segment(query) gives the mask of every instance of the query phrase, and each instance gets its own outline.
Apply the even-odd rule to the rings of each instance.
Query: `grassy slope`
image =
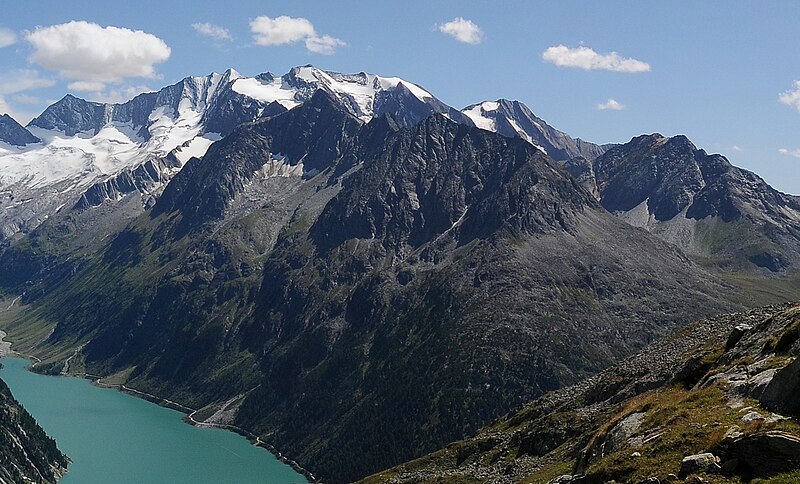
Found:
[[[716,451],[726,432],[733,426],[748,434],[778,429],[800,436],[800,423],[794,419],[768,423],[743,424],[742,415],[751,410],[770,415],[756,400],[745,398],[734,407],[723,384],[695,385],[711,375],[746,366],[760,359],[760,370],[784,367],[796,355],[800,323],[800,306],[774,308],[694,323],[668,337],[686,348],[678,359],[672,355],[669,343],[659,342],[651,352],[610,369],[588,383],[550,394],[502,418],[481,430],[476,437],[453,443],[438,452],[364,479],[365,483],[442,481],[447,482],[517,482],[544,483],[555,477],[580,471],[592,482],[634,482],[651,477],[665,478],[667,474],[678,474],[682,457],[686,455]],[[608,453],[598,452],[599,446],[618,422],[639,411],[645,415],[636,435],[646,438],[656,436],[636,449],[624,448]],[[570,435],[555,442],[557,446],[539,455],[525,446],[526,438],[531,437],[545,443],[563,425],[577,430]],[[732,349],[726,351],[725,340],[731,327],[743,322],[756,324],[757,332]],[[656,388],[636,392],[635,387],[645,385],[651,375],[661,370],[660,354],[669,360],[664,368],[673,367],[673,376]],[[797,482],[800,469],[763,479],[758,482]],[[706,482],[740,482],[740,476],[702,475]],[[623,385],[613,385],[614,372],[624,374]],[[584,405],[563,403],[570,399],[584,401]],[[616,392],[603,392],[609,381]],[[585,404],[598,399],[597,394],[606,400]],[[691,371],[677,371],[691,366]],[[642,455],[632,457],[634,450]]]

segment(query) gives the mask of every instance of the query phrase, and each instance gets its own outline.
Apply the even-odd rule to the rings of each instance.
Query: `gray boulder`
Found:
[[[800,415],[800,399],[796,398],[800,390],[800,359],[795,359],[794,361],[782,369],[776,372],[770,382],[766,385],[760,398],[760,402],[762,406],[770,410],[778,412],[785,415],[796,416]]]
[[[739,341],[744,335],[744,334],[752,328],[750,325],[744,324],[736,325],[729,335],[725,346],[726,350],[733,348]]]
[[[757,374],[748,380],[746,388],[746,396],[758,399],[763,395],[765,390],[772,381],[775,375],[779,371],[776,369],[768,369]]]
[[[800,464],[800,437],[795,435],[779,431],[773,431],[749,435],[740,435],[734,438],[727,438],[723,440],[722,446],[726,460],[736,461],[737,472],[750,474],[756,477],[765,477],[798,468]]]
[[[689,475],[694,473],[703,472],[707,473],[720,471],[720,467],[718,463],[718,458],[711,453],[702,453],[684,457],[682,461],[679,476],[681,478],[685,478]]]

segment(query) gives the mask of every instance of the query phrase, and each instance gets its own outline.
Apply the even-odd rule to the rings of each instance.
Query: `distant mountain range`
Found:
[[[636,137],[626,144],[613,147],[589,164],[574,163],[566,168],[599,198],[605,208],[635,226],[644,228],[686,252],[724,270],[741,270],[756,267],[779,273],[791,266],[796,267],[800,259],[798,242],[800,238],[800,197],[784,194],[774,189],[754,173],[734,166],[722,155],[710,155],[694,146],[685,136],[666,137],[655,134]]]
[[[346,75],[306,66],[294,68],[282,77],[267,73],[248,79],[231,69],[222,74],[213,73],[204,77],[188,77],[157,92],[142,94],[123,104],[93,103],[68,95],[49,107],[24,128],[6,114],[0,119],[0,226],[4,237],[31,230],[44,220],[85,193],[79,206],[96,205],[107,199],[117,199],[135,191],[143,197],[145,207],[154,202],[161,189],[190,157],[203,155],[211,143],[230,133],[237,125],[284,112],[308,100],[318,90],[326,91],[354,116],[366,123],[374,117],[388,116],[401,126],[410,126],[435,113],[441,113],[459,123],[473,125],[475,116],[462,113],[444,104],[423,88],[401,79],[362,73]],[[506,135],[508,122],[521,126],[517,135],[552,150],[556,158],[572,154],[595,155],[604,149],[567,136],[534,117],[524,105],[514,102],[515,112],[495,112],[498,129]]]
[[[126,385],[200,409],[205,418],[249,429],[328,482],[351,481],[424,454],[463,437],[522,403],[598,372],[692,319],[744,306],[786,299],[800,288],[799,199],[776,191],[755,175],[694,147],[685,137],[640,136],[623,145],[595,145],[556,131],[519,102],[502,100],[453,109],[413,82],[367,74],[342,75],[305,65],[279,78],[269,73],[246,79],[234,71],[189,79],[122,104],[98,104],[66,96],[28,124],[34,143],[0,142],[0,217],[5,238],[0,246],[0,293],[23,299],[26,309],[0,321],[19,349],[40,356],[39,372],[61,372],[68,357],[70,370],[117,376]]]

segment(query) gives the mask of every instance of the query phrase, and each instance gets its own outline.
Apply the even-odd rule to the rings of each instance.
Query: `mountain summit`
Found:
[[[592,160],[602,154],[613,145],[600,146],[580,139],[576,139],[552,127],[532,113],[526,105],[518,101],[500,99],[496,101],[487,101],[466,107],[462,111],[477,127],[498,133],[508,137],[519,137],[533,144],[557,161],[563,162],[576,157],[581,157]]]
[[[29,144],[41,142],[41,140],[33,135],[8,114],[0,115],[0,141],[16,147],[23,147]]]
[[[782,272],[791,266],[800,267],[800,197],[780,193],[754,173],[734,166],[723,156],[699,149],[685,136],[665,137],[657,133],[635,137],[628,143],[614,147],[596,159],[593,164],[593,183],[603,206],[611,212],[617,213],[630,223],[648,230],[683,249],[687,253],[701,257],[713,264],[727,269],[758,268],[772,272]],[[731,243],[730,237],[738,238],[737,243]]]

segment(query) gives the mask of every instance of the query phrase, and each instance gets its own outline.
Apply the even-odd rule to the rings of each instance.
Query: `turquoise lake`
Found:
[[[266,483],[275,484],[308,482],[304,477],[263,449],[251,445],[247,439],[229,431],[193,427],[181,421],[183,414],[122,393],[116,390],[96,387],[86,380],[80,378],[37,375],[26,370],[27,360],[3,357],[0,376],[9,386],[14,396],[37,421],[47,434],[56,440],[59,448],[73,461],[66,476],[58,482],[65,484],[124,483]]]

